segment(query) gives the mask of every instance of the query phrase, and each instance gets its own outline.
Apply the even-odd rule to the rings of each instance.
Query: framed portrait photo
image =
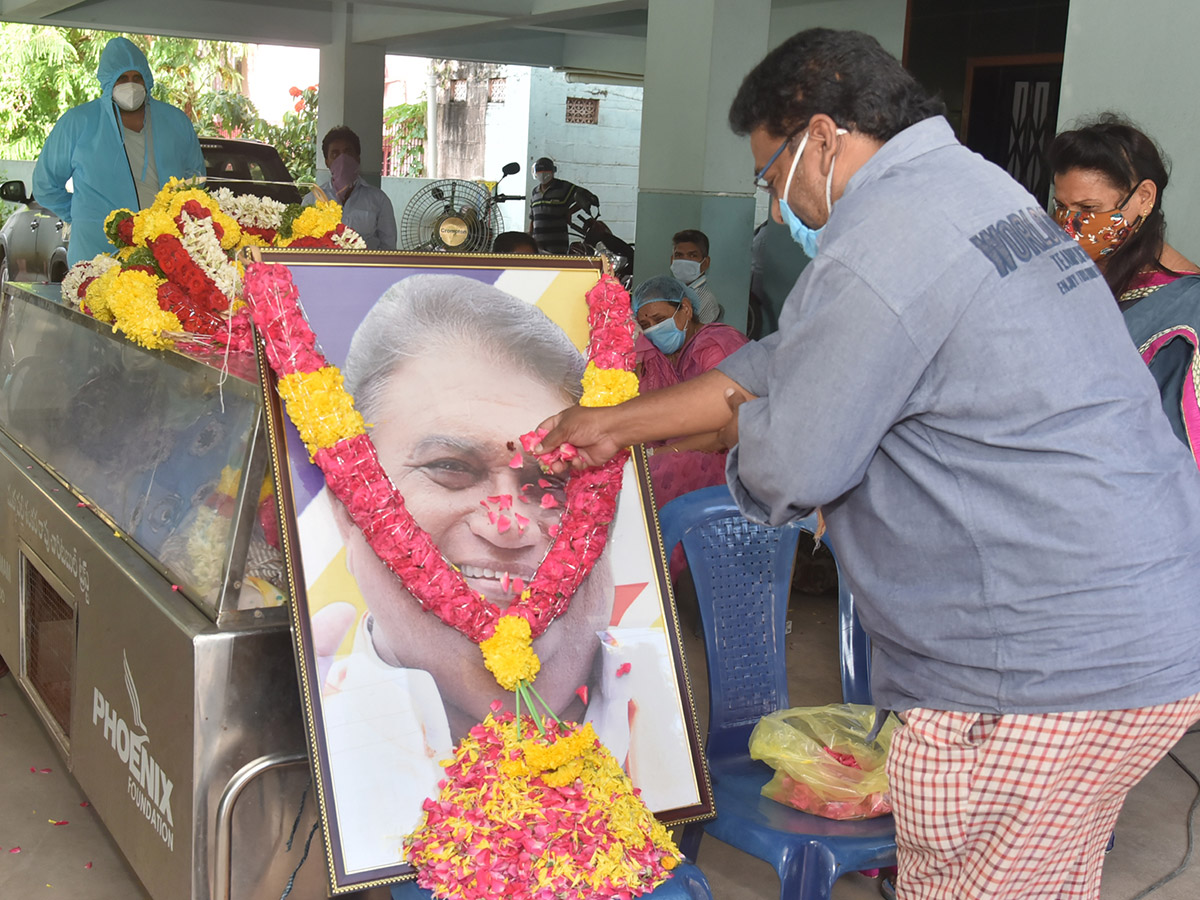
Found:
[[[560,525],[567,480],[543,472],[517,439],[579,398],[589,336],[585,295],[601,278],[600,259],[272,250],[262,260],[288,265],[304,313],[329,364],[339,368],[389,480],[413,519],[476,595],[503,611],[533,581]],[[486,668],[478,645],[420,604],[382,560],[329,488],[282,409],[274,375],[261,363],[264,375],[304,713],[327,850],[331,890],[336,894],[411,877],[404,841],[422,822],[424,800],[438,796],[444,761],[458,742],[494,709],[513,710],[515,701]],[[676,824],[712,816],[712,800],[643,451],[636,447],[625,470],[605,549],[572,596],[568,607],[532,644],[542,664],[535,687],[560,719],[591,723],[661,822]]]

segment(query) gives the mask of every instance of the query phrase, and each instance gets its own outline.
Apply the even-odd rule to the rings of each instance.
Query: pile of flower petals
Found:
[[[532,719],[523,716],[519,726],[511,712],[498,717],[490,716],[463,739],[447,767],[439,799],[425,801],[426,821],[406,842],[409,860],[418,868],[418,883],[439,898],[462,900],[499,896],[523,900],[593,900],[637,897],[654,889],[678,863],[678,852],[664,826],[653,817],[611,754],[598,742],[590,726],[547,724],[547,737],[541,738]]]

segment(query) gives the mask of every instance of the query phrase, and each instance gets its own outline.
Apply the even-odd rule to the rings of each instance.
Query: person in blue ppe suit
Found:
[[[102,230],[106,218],[115,208],[137,210],[151,205],[157,192],[171,177],[187,178],[206,174],[203,155],[193,125],[182,110],[148,96],[154,83],[144,52],[126,38],[114,37],[105,46],[96,75],[103,89],[99,98],[68,110],[54,126],[35,165],[32,190],[38,202],[72,225],[67,259],[70,264],[116,250]]]

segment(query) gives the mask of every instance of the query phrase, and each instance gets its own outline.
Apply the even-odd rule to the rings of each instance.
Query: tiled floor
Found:
[[[79,900],[142,900],[146,895],[81,794],[11,676],[0,678],[0,899],[21,900],[37,897]],[[1118,826],[1116,847],[1107,859],[1102,900],[1128,900],[1179,864],[1186,846],[1186,817],[1197,788],[1169,758],[1132,792]],[[794,705],[814,705],[837,701],[839,689],[834,658],[836,603],[831,598],[797,595],[793,604],[793,632],[789,640],[791,698]],[[770,866],[711,839],[704,839],[699,861],[718,900],[769,900],[778,896],[778,882]],[[1200,861],[1150,896],[1155,900],[1195,900],[1200,897]],[[833,900],[875,900],[879,897],[875,880],[849,874],[836,884]],[[707,712],[702,646],[689,635],[687,649],[699,698],[702,723]],[[1186,736],[1175,751],[1186,764],[1200,774],[1200,734]],[[290,895],[295,900],[316,900],[322,893],[310,889]],[[386,900],[387,891],[375,890],[368,900]]]

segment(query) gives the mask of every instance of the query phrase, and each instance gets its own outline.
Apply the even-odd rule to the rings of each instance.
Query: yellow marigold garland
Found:
[[[343,388],[343,377],[338,367],[326,366],[312,372],[287,374],[278,380],[278,391],[285,401],[287,410],[310,454],[317,449],[332,446],[341,440],[348,439],[365,432],[365,424],[361,415],[354,407],[352,398]]]
[[[145,246],[156,237],[163,234],[177,234],[177,227],[173,216],[156,201],[155,205],[138,213],[134,217],[133,234],[132,240],[134,246]]]
[[[582,379],[583,395],[579,402],[582,407],[600,407],[616,405],[632,399],[638,396],[638,379],[635,373],[620,369],[602,369],[597,367],[594,362],[589,361]]]
[[[521,616],[507,615],[498,619],[493,636],[483,641],[479,645],[483,653],[485,665],[503,688],[509,691],[516,691],[521,681],[532,682],[540,669],[540,661],[531,646],[532,635],[529,623]]]
[[[174,342],[162,336],[162,332],[177,332],[181,330],[181,323],[175,314],[161,309],[158,303],[157,280],[145,272],[125,269],[117,274],[111,291],[107,295],[109,309],[116,320],[112,330],[122,330],[134,341],[150,349],[162,349],[172,347]]]
[[[305,208],[292,224],[292,236],[285,246],[303,237],[315,237],[324,235],[337,227],[341,219],[341,207],[333,201],[326,201]]]
[[[216,492],[229,497],[236,497],[240,483],[241,477],[241,469],[227,466],[222,468]],[[266,480],[264,480],[264,489],[266,485]]]
[[[93,317],[103,322],[113,322],[113,314],[108,305],[108,299],[113,293],[116,280],[122,271],[119,266],[112,266],[88,285],[85,292],[84,301]]]

